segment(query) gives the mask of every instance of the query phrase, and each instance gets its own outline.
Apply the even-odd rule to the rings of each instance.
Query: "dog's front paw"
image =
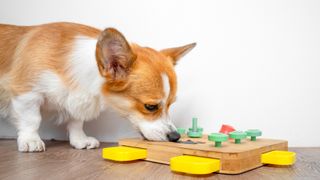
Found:
[[[98,148],[100,143],[99,142],[96,138],[92,137],[84,137],[80,138],[76,138],[70,139],[70,143],[74,148],[79,149],[91,149]]]
[[[18,150],[21,152],[38,152],[45,151],[45,146],[44,142],[39,138],[41,137],[35,136],[31,136],[26,135],[22,136],[19,136],[17,140],[18,146]]]

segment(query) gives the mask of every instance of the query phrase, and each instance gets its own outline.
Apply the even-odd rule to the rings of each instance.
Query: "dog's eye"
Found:
[[[144,104],[145,109],[151,112],[153,112],[159,109],[159,105],[158,105]]]

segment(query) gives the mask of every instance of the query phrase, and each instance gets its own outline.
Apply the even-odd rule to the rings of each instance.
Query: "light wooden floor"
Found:
[[[42,153],[17,153],[16,140],[0,140],[0,180],[11,179],[23,180],[34,179],[38,180],[49,179],[56,179],[60,180],[69,179],[146,179],[193,179],[197,178],[204,179],[235,179],[239,180],[244,179],[314,179],[320,179],[320,148],[292,148],[289,150],[297,152],[298,159],[294,166],[285,168],[265,166],[239,175],[231,175],[213,174],[205,176],[190,176],[171,172],[169,166],[145,161],[138,161],[127,163],[115,163],[101,159],[101,148],[114,145],[114,144],[103,143],[100,149],[92,150],[76,150],[71,148],[67,142],[53,141],[46,141],[47,151]]]

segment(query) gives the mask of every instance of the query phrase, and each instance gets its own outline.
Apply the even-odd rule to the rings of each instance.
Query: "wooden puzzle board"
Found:
[[[149,141],[136,138],[134,139],[123,139],[119,141],[119,145],[124,146],[135,147],[147,149],[147,156],[146,160],[160,163],[169,164],[172,157],[183,155],[191,155],[203,157],[207,157],[221,160],[220,161],[220,169],[219,173],[233,174],[237,174],[262,166],[260,158],[261,158],[261,154],[271,151],[276,150],[288,150],[288,144],[286,140],[265,139],[259,138],[255,141],[250,141],[250,139],[241,140],[241,144],[234,144],[234,140],[230,140],[222,144],[222,147],[214,147],[214,142],[208,141],[207,135],[205,135],[201,138],[189,138],[184,136],[179,140],[184,141],[191,140],[194,142],[203,142],[198,144],[188,144],[168,142],[161,142]]]

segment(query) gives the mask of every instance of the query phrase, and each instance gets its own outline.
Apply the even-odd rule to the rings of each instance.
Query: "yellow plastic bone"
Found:
[[[141,159],[145,159],[147,156],[147,150],[139,148],[135,148],[122,146],[117,146],[119,147],[115,147],[103,148],[102,155],[103,158],[115,161],[131,161]]]
[[[171,170],[177,172],[181,172],[189,174],[209,174],[220,170],[220,160],[209,158],[200,157],[185,155],[180,156],[174,157],[170,159],[170,166]]]
[[[287,151],[270,151],[272,152],[265,153],[261,155],[261,163],[265,164],[278,165],[291,165],[295,163],[296,157],[296,153]]]

